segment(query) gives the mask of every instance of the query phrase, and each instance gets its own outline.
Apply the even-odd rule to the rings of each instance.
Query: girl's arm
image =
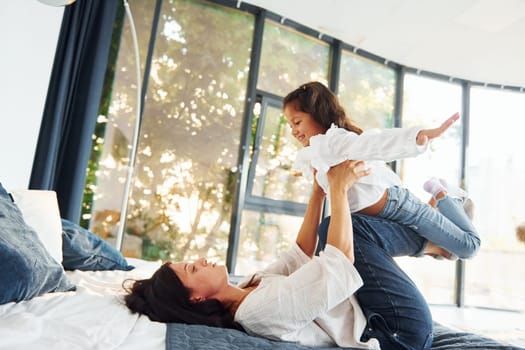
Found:
[[[417,127],[407,128],[400,128],[374,129],[368,130],[359,135],[341,128],[337,128],[329,129],[323,137],[319,139],[319,150],[321,159],[330,159],[337,156],[347,159],[353,159],[389,161],[417,156],[426,150],[428,141],[440,136],[456,121],[460,118],[457,112],[438,127],[431,129],[422,129]]]
[[[289,275],[311,260],[315,252],[317,244],[317,229],[319,225],[321,213],[324,202],[325,194],[314,179],[313,189],[302,224],[296,238],[296,246],[281,254],[278,259],[263,269],[262,272],[269,274]],[[238,285],[240,287],[245,287],[249,279],[247,278]]]
[[[414,127],[412,128],[399,128],[375,129],[367,130],[359,135],[340,128],[336,129],[330,129],[324,136],[323,142],[319,145],[320,159],[330,159],[337,156],[343,159],[361,159],[365,161],[373,161],[377,160],[386,162],[416,156],[422,153],[426,150],[426,145],[421,146],[416,143],[417,136],[421,128]]]

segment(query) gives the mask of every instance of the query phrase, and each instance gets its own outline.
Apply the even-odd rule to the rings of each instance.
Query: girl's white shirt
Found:
[[[238,286],[243,288],[252,280],[260,283],[242,302],[235,315],[235,321],[242,325],[248,334],[256,335],[276,340],[296,342],[306,346],[336,346],[370,349],[380,349],[377,339],[373,338],[365,342],[359,340],[366,326],[366,319],[354,293],[363,283],[359,273],[345,255],[335,247],[328,245],[319,257],[309,258],[296,243],[292,248],[286,252],[275,262],[262,271],[241,281]]]
[[[293,167],[298,170],[309,180],[313,180],[313,169],[317,170],[316,178],[318,183],[327,195],[330,192],[326,173],[330,168],[346,160],[361,160],[366,161],[365,167],[371,170],[370,174],[359,179],[348,192],[348,199],[351,212],[357,212],[376,203],[382,196],[387,188],[393,186],[401,186],[401,181],[397,174],[388,167],[385,162],[417,156],[426,150],[428,144],[420,146],[416,144],[416,137],[421,128],[417,127],[407,128],[373,129],[368,130],[359,135],[342,128],[333,125],[326,133],[311,137],[309,146],[302,148],[298,153]]]

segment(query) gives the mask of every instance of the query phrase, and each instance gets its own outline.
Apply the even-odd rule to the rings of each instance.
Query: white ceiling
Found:
[[[347,43],[394,62],[413,68],[477,82],[525,88],[525,0],[250,0],[246,1]]]

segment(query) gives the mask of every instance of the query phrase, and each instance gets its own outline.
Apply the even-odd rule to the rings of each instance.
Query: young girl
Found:
[[[402,128],[363,131],[350,122],[336,96],[325,86],[318,82],[311,82],[301,86],[287,95],[283,102],[284,114],[292,130],[292,134],[304,147],[297,155],[295,166],[309,179],[315,172],[317,181],[326,193],[329,193],[326,175],[329,168],[348,159],[358,159],[367,161],[367,166],[371,171],[370,175],[359,180],[348,193],[349,204],[351,212],[380,217],[395,221],[413,230],[426,239],[446,251],[438,249],[428,254],[438,258],[443,257],[451,259],[472,257],[479,249],[480,239],[474,227],[465,212],[461,200],[452,196],[465,196],[461,189],[454,189],[444,181],[433,178],[425,183],[424,189],[433,195],[433,203],[438,210],[423,202],[401,185],[401,180],[391,169],[386,166],[385,162],[415,156],[425,151],[430,140],[439,136],[460,117],[457,113],[448,119],[439,127],[434,129]]]

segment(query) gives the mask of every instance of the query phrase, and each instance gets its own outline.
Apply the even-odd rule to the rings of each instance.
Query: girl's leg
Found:
[[[362,337],[363,342],[371,338],[378,339],[382,349],[425,350],[430,348],[432,341],[432,318],[428,306],[420,292],[411,280],[399,267],[393,259],[392,255],[413,255],[422,249],[426,240],[410,230],[394,222],[375,217],[353,214],[352,219],[353,224],[355,265],[365,284],[355,293],[367,319],[367,327]],[[320,237],[326,237],[329,218],[325,218],[319,228]]]
[[[387,202],[380,216],[407,226],[423,237],[463,259],[472,257],[478,251],[480,244],[480,239],[474,227],[464,211],[462,204],[460,200],[446,196],[438,201],[436,210],[429,205],[424,203],[406,189],[395,186],[388,189],[388,197]]]

